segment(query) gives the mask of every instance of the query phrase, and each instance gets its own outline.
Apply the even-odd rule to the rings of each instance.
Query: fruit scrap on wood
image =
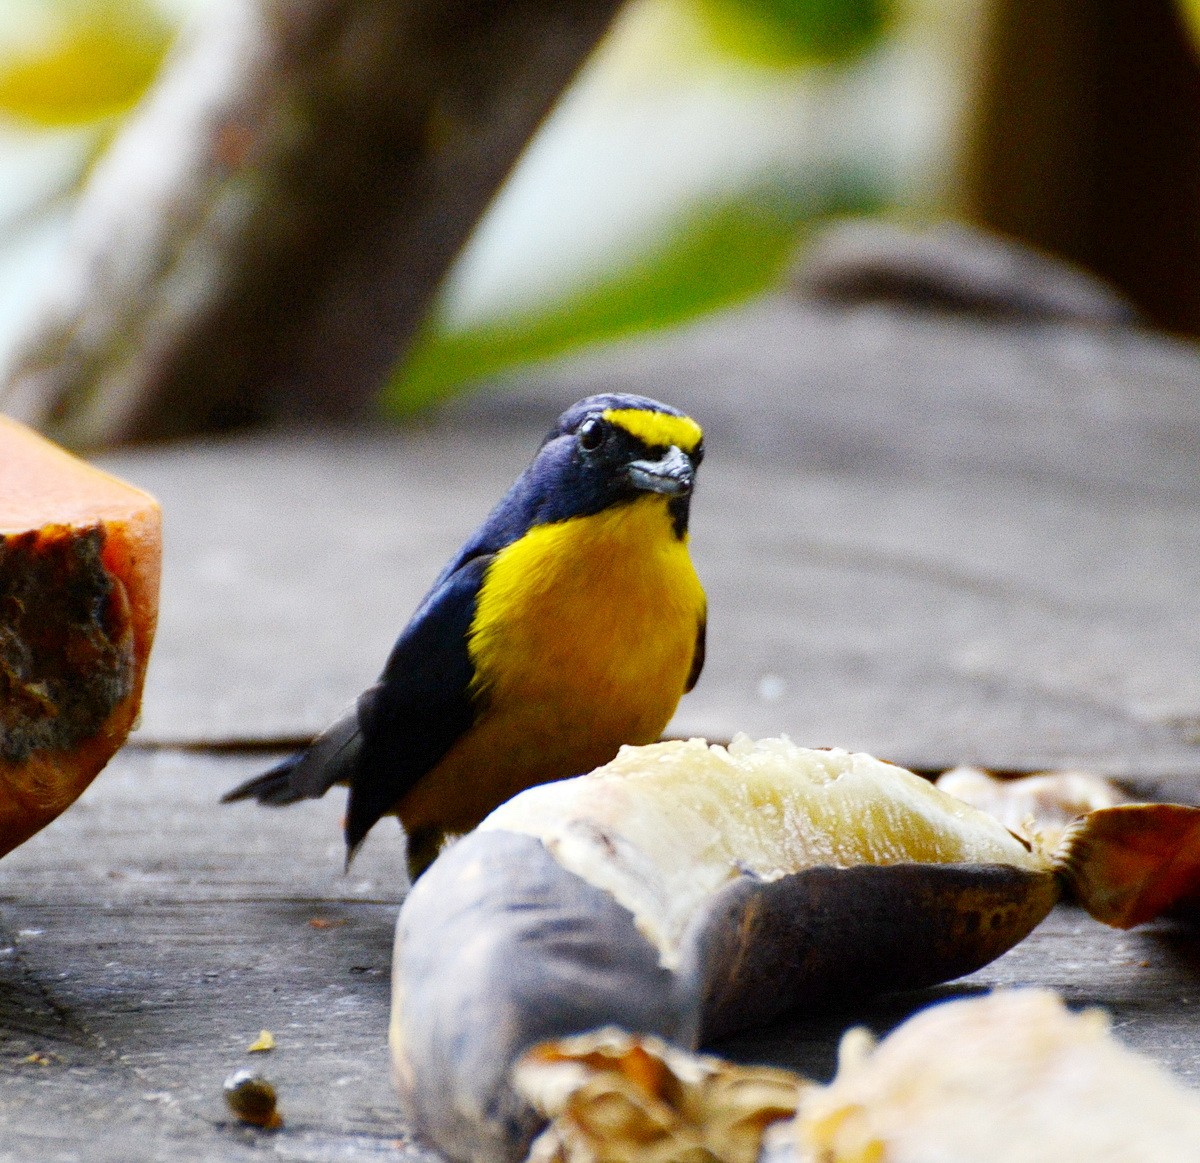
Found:
[[[959,766],[944,773],[936,780],[936,786],[996,818],[1017,835],[1046,847],[1053,847],[1072,820],[1089,812],[1131,802],[1131,797],[1111,779],[1085,771],[1050,771],[1012,778],[1001,777],[975,767]]]
[[[277,1094],[274,1087],[268,1080],[247,1070],[239,1070],[225,1080],[223,1090],[227,1106],[242,1122],[268,1130],[275,1130],[283,1125],[283,1119],[277,1108]]]
[[[272,1050],[276,1047],[276,1042],[273,1034],[270,1030],[262,1029],[258,1037],[247,1047],[247,1053],[264,1053]]]
[[[407,896],[397,924],[390,1033],[395,1080],[412,1123],[451,1159],[516,1162],[544,1120],[513,1086],[512,1065],[533,1044],[613,1025],[689,1048],[821,1000],[927,986],[973,972],[1023,939],[1061,899],[1077,901],[1106,923],[1128,927],[1196,896],[1200,880],[1200,809],[1163,805],[1124,805],[1090,813],[1071,825],[1053,850],[1029,844],[989,817],[906,771],[861,754],[802,749],[785,740],[736,738],[727,749],[696,740],[623,749],[614,761],[585,776],[528,790],[493,812],[475,831],[445,850]]]
[[[37,832],[71,804],[123,743],[136,718],[156,623],[161,552],[160,510],[156,502],[146,494],[82,462],[13,421],[0,416],[0,856]]]

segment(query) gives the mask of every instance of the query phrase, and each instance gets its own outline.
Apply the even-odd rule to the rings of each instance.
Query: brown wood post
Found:
[[[966,186],[968,210],[978,221],[1065,255],[1113,281],[1158,325],[1200,334],[1200,59],[1172,0],[995,0]]]

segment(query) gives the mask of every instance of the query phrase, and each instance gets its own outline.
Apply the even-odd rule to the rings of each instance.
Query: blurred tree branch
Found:
[[[77,208],[71,246],[44,303],[35,314],[0,391],[0,406],[75,446],[166,437],[272,418],[350,418],[368,413],[389,370],[410,340],[451,261],[537,125],[608,25],[619,0],[233,0],[214,8],[168,63],[160,80],[97,166]]]

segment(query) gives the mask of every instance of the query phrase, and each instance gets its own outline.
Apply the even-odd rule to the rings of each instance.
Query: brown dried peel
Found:
[[[1089,813],[1068,826],[1053,861],[1072,899],[1084,907],[1095,918],[1114,927],[1130,928],[1169,911],[1195,916],[1200,910],[1200,809],[1172,804],[1129,804]]]
[[[515,1086],[551,1123],[530,1149],[530,1163],[679,1163],[685,1161],[721,1160],[730,1163],[755,1163],[766,1126],[795,1115],[804,1083],[791,1072],[767,1067],[734,1065],[712,1057],[689,1054],[655,1037],[636,1037],[614,1027],[534,1048],[521,1059],[514,1072]]]

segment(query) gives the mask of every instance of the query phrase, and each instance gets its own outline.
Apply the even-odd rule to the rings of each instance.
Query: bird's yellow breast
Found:
[[[554,693],[568,688],[591,695],[587,702],[626,704],[657,701],[675,706],[686,682],[705,597],[684,541],[675,535],[666,499],[654,495],[589,516],[535,527],[501,552],[489,570],[479,596],[468,643],[479,687],[495,702],[513,695],[554,697]]]
[[[498,801],[532,784],[589,770],[611,758],[622,743],[649,743],[660,737],[687,684],[706,600],[683,539],[676,536],[665,497],[649,496],[594,514],[535,527],[497,555],[481,586],[467,645],[475,670],[474,691],[485,707],[475,725],[399,806],[406,826],[417,827],[427,815],[446,815],[447,801],[466,797],[454,812],[461,826],[473,825],[472,789],[486,788],[488,801],[480,816]]]

